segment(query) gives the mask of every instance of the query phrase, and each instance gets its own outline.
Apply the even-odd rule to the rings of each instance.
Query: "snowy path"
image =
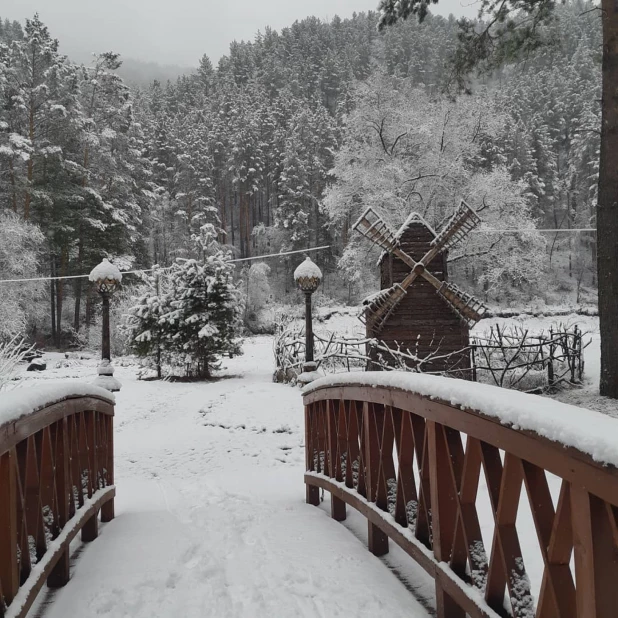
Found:
[[[136,381],[134,368],[119,368],[116,374],[124,384],[118,396],[116,414],[117,519],[106,525],[97,541],[76,551],[72,581],[65,589],[46,595],[35,614],[51,618],[108,616],[113,618],[173,616],[188,618],[322,616],[423,617],[428,615],[398,578],[353,534],[329,518],[324,510],[304,504],[304,448],[302,402],[298,389],[271,383],[271,338],[255,338],[245,343],[245,355],[227,362],[226,379],[204,385]]]

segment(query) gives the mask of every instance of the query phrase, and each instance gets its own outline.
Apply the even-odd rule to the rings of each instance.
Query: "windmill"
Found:
[[[482,303],[447,280],[446,253],[464,239],[480,222],[479,215],[462,200],[456,211],[440,232],[436,234],[417,212],[412,214],[396,234],[371,207],[366,210],[352,227],[384,250],[381,260],[383,290],[366,301],[365,310],[361,318],[365,321],[368,335],[386,341],[391,340],[398,345],[407,344],[418,346],[418,340],[421,335],[426,339],[424,353],[433,353],[428,340],[449,339],[441,351],[447,353],[469,346],[469,327],[481,319],[486,309]],[[385,256],[390,258],[390,271],[384,267]],[[395,273],[392,265],[396,261]]]

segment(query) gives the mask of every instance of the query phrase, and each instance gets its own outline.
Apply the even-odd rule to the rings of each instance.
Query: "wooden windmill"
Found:
[[[420,358],[436,357],[425,369],[431,371],[442,371],[455,368],[469,368],[468,352],[458,353],[469,345],[469,328],[481,318],[486,309],[482,303],[447,280],[447,252],[466,237],[480,222],[478,215],[462,200],[460,207],[437,235],[419,214],[413,213],[396,234],[371,207],[366,210],[352,227],[384,250],[380,261],[382,290],[366,301],[363,316],[369,337],[378,339],[390,346],[408,350]]]

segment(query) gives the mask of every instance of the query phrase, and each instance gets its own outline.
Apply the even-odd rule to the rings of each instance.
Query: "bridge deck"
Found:
[[[68,586],[53,593],[46,593],[33,614],[52,618],[81,617],[216,617],[356,616],[423,617],[428,615],[395,574],[367,551],[365,542],[346,532],[324,511],[304,504],[304,438],[302,401],[297,389],[271,383],[271,339],[247,341],[245,355],[227,363],[229,378],[210,384],[177,384],[137,381],[133,368],[116,370],[124,388],[116,397],[116,519],[106,525],[100,538],[74,553],[77,563]],[[398,554],[388,557],[393,567]]]

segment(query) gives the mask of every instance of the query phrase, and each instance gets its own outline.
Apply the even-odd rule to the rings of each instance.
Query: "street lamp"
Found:
[[[316,264],[308,257],[296,268],[294,274],[294,279],[299,288],[305,295],[305,308],[306,330],[305,334],[306,344],[305,363],[303,367],[303,373],[298,379],[300,381],[309,382],[317,376],[311,374],[317,370],[317,366],[314,360],[314,354],[311,307],[311,295],[317,290],[322,278],[322,273]]]
[[[104,258],[101,263],[92,270],[89,276],[89,280],[94,282],[96,288],[102,298],[102,356],[101,361],[97,370],[98,376],[92,383],[113,392],[120,390],[121,386],[120,382],[113,377],[114,371],[111,361],[109,310],[110,297],[118,286],[122,279],[122,275],[117,267]]]

